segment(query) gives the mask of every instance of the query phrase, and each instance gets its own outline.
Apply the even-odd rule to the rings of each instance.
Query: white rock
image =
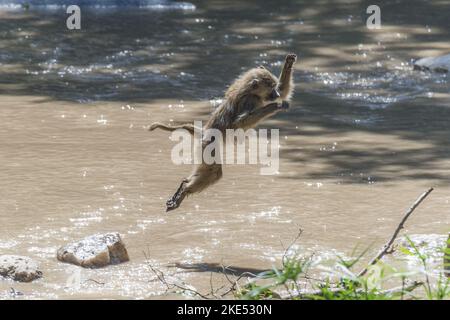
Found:
[[[417,70],[433,71],[437,72],[441,72],[445,73],[450,71],[450,54],[445,55],[436,57],[429,57],[420,59],[414,62],[414,69]]]
[[[77,265],[88,268],[97,268],[119,263],[129,261],[129,257],[123,241],[118,233],[109,233],[107,234],[98,234],[87,237],[80,241],[61,247],[57,252],[57,259],[63,262],[71,263]]]
[[[0,275],[4,277],[12,279],[16,281],[23,282],[30,282],[42,276],[42,272],[40,271],[37,263],[33,260],[27,257],[22,256],[10,255],[2,255],[0,258]]]

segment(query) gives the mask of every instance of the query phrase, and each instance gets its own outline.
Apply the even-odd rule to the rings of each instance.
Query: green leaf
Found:
[[[414,253],[409,250],[408,248],[404,247],[399,247],[399,249],[403,254],[411,256],[414,256]]]

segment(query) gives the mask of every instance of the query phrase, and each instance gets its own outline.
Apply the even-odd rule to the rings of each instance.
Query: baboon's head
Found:
[[[251,69],[239,77],[230,87],[226,92],[226,96],[231,98],[240,96],[249,95],[254,95],[260,97],[264,101],[273,101],[279,98],[280,95],[277,89],[278,85],[278,79],[268,70],[261,66],[261,67]]]
[[[280,94],[277,89],[278,85],[278,79],[268,70],[261,66],[252,70],[251,71],[250,89],[252,93],[258,96],[265,101],[274,101],[280,97]]]

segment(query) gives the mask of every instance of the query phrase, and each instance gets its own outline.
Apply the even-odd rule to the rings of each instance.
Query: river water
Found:
[[[263,270],[280,265],[285,248],[302,228],[303,234],[294,247],[302,255],[314,254],[317,263],[328,264],[338,255],[350,256],[354,248],[370,247],[366,260],[389,238],[406,209],[430,186],[436,189],[407,222],[404,233],[428,244],[441,245],[450,228],[449,76],[412,71],[411,62],[417,58],[449,53],[450,8],[444,2],[398,1],[382,6],[382,29],[367,30],[365,10],[370,3],[363,1],[272,1],[196,1],[182,3],[147,1],[124,6],[124,1],[105,1],[100,8],[82,6],[82,30],[67,31],[61,2],[47,2],[41,7],[32,2],[28,11],[7,0],[0,2],[0,253],[26,255],[38,260],[45,277],[30,284],[21,284],[0,280],[0,298],[11,298],[11,288],[22,293],[21,298],[180,298],[184,296],[165,293],[165,286],[156,280],[150,267],[157,267],[177,281],[182,280],[201,291],[209,291],[211,281],[217,287],[228,282],[220,272],[222,264],[238,272]],[[174,145],[166,131],[147,132],[150,122],[206,120],[213,108],[209,100],[220,97],[230,82],[245,69],[262,64],[278,74],[285,54],[293,51],[299,55],[295,73],[296,91],[289,111],[278,115],[258,127],[280,129],[280,174],[260,176],[260,165],[225,166],[223,180],[204,192],[186,199],[180,209],[165,214],[165,202],[192,168],[187,165],[174,166],[169,155]],[[55,261],[57,247],[92,234],[111,231],[121,232],[132,261],[98,270],[87,270]]]

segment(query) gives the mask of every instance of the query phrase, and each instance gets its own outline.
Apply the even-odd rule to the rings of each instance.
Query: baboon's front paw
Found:
[[[291,66],[295,63],[297,59],[297,55],[295,54],[288,54],[286,57],[286,63],[290,66]]]
[[[279,105],[279,108],[282,109],[289,109],[290,106],[288,102],[286,101],[282,101],[281,105]]]

